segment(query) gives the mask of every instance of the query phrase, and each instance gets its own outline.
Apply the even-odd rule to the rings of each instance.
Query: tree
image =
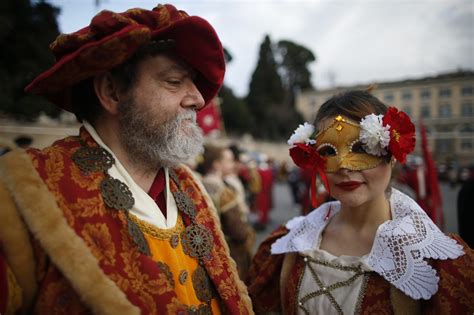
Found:
[[[283,105],[283,98],[285,93],[282,84],[281,79],[278,73],[278,66],[276,62],[270,37],[266,35],[260,47],[259,58],[256,68],[253,73],[249,87],[249,92],[246,98],[249,109],[255,120],[258,124],[254,125],[252,132],[256,137],[271,139],[276,139],[281,138],[283,131],[278,128],[282,125],[278,122],[272,121],[271,118],[275,112],[281,112]]]
[[[287,138],[302,119],[295,107],[295,94],[298,89],[311,87],[311,74],[308,69],[308,64],[315,60],[314,54],[308,49],[289,41],[280,41],[276,47],[273,47],[268,34],[260,46],[259,59],[251,80],[247,100],[250,110],[258,124],[253,130],[254,135],[261,138],[274,139],[280,140]]]
[[[246,103],[243,99],[238,97],[234,95],[232,89],[225,85],[220,89],[219,96],[222,100],[221,109],[222,117],[227,133],[232,134],[243,134],[249,132],[255,124],[254,118],[251,114],[248,108]]]
[[[248,107],[245,101],[234,94],[231,88],[224,84],[219,92],[219,96],[221,99],[221,111],[222,117],[226,131],[231,134],[242,134],[248,132],[254,124],[253,118],[249,111]],[[224,46],[224,55],[227,64],[231,62],[233,58],[232,54]]]
[[[27,95],[23,92],[24,87],[38,74],[55,61],[47,46],[52,42],[59,33],[56,18],[59,13],[59,9],[43,1],[37,1],[32,4],[30,0],[2,0],[0,4],[0,41],[2,49],[0,53],[0,111],[15,118],[25,120],[34,120],[41,112],[45,112],[51,116],[57,116],[60,110],[49,102],[39,97]]]
[[[308,68],[309,64],[317,59],[316,58],[312,51],[305,47],[288,40],[282,40],[278,42],[277,53],[280,61],[279,65],[283,80],[283,83],[287,92],[287,101],[292,108],[295,104],[295,95],[299,90],[312,88],[311,77],[311,73]]]

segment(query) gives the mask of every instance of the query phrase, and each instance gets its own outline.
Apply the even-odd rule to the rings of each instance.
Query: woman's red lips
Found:
[[[362,182],[354,181],[344,181],[346,182],[341,182],[335,185],[344,190],[346,190],[350,191],[356,189],[363,184]]]

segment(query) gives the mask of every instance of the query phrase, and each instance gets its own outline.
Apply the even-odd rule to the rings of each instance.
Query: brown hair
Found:
[[[201,174],[205,175],[211,171],[213,167],[213,163],[221,159],[223,155],[223,152],[228,149],[227,148],[222,146],[207,144],[205,144],[204,147],[203,159],[201,163],[200,163],[198,167],[198,170]]]
[[[357,122],[358,122],[364,117],[372,113],[378,115],[387,113],[388,107],[378,99],[366,91],[357,90],[353,90],[334,95],[320,107],[313,123],[318,130],[318,122],[319,122],[325,119],[339,115],[345,116]]]

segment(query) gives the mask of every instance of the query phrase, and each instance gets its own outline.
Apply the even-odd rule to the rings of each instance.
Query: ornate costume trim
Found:
[[[369,254],[364,257],[364,262],[372,269],[405,294],[414,299],[428,299],[437,292],[439,279],[435,270],[424,260],[428,258],[443,260],[456,258],[464,254],[463,247],[441,232],[414,200],[393,188],[390,200],[392,212],[392,219],[385,222],[378,227],[373,246]],[[300,217],[290,220],[285,226],[290,230],[288,234],[276,241],[272,246],[271,254],[279,254],[291,252],[302,252],[316,249],[320,242],[321,234],[329,220],[325,220],[329,209],[333,209],[331,217],[340,211],[340,202],[325,203],[306,217]]]
[[[324,295],[328,298],[330,302],[339,314],[343,314],[342,308],[338,303],[332,293],[332,291],[342,287],[349,286],[356,281],[358,277],[364,276],[364,272],[361,267],[344,266],[337,264],[333,264],[323,261],[318,260],[308,256],[305,256],[303,259],[311,275],[313,280],[315,281],[319,288],[318,290],[310,292],[301,298],[298,303],[299,308],[303,310],[307,315],[311,314],[305,305],[308,300]],[[317,264],[343,271],[351,271],[355,274],[343,281],[339,281],[328,285],[324,284],[318,275],[312,264]],[[301,277],[304,278],[304,273],[306,272],[306,268]]]
[[[106,150],[111,157],[103,155],[97,155],[97,158],[102,158],[102,162],[95,161],[98,165],[109,165],[105,173],[111,177],[119,180],[129,188],[132,194],[133,202],[129,211],[142,220],[161,228],[170,228],[175,226],[178,214],[178,210],[175,203],[172,195],[170,191],[169,174],[168,169],[165,167],[167,216],[165,218],[155,201],[144,191],[139,187],[113,152],[102,140],[92,125],[85,121],[83,123],[84,127],[98,146],[96,150]],[[82,148],[76,151],[77,153],[81,150],[90,149],[90,148]],[[87,159],[87,157],[82,156],[82,160]],[[75,164],[81,167],[75,159]],[[103,169],[95,169],[95,171],[102,171]],[[110,164],[106,164],[109,160],[111,160]]]
[[[107,277],[99,266],[97,258],[93,256],[89,248],[68,224],[53,195],[48,189],[33,166],[29,157],[24,151],[17,151],[5,156],[2,172],[2,177],[8,189],[14,197],[20,212],[26,224],[33,233],[53,262],[69,281],[81,297],[85,304],[98,314],[140,314],[139,309],[128,301],[125,295],[112,280]]]
[[[213,228],[213,233],[218,236],[218,240],[225,240],[225,239],[217,212],[213,205],[211,198],[204,187],[202,183],[193,173],[188,167],[184,165],[180,167],[186,171],[189,175],[201,193],[203,198],[209,209],[207,216],[212,217],[212,221],[216,223],[216,228]],[[235,283],[240,297],[245,310],[242,310],[242,315],[247,313],[252,314],[252,302],[248,293],[247,287],[240,278],[237,272],[236,262],[232,259],[229,259],[227,263],[232,267],[227,270],[231,276],[229,280],[231,280]],[[225,241],[222,241],[220,245],[227,256],[230,256],[230,251],[228,245]],[[208,267],[209,262],[206,261],[204,264],[207,270],[212,274],[212,270],[210,266]],[[216,288],[220,295],[225,288],[216,286]],[[197,220],[198,221],[203,220],[198,215]]]
[[[132,193],[126,183],[133,185],[135,185],[134,180],[115,158],[112,152],[106,147],[104,143],[100,141],[100,137],[96,134],[96,141],[98,146],[90,146],[81,140],[81,147],[73,154],[72,158],[77,167],[79,167],[83,173],[98,172],[103,172],[105,177],[101,182],[100,187],[104,201],[108,207],[125,213],[128,221],[128,230],[130,235],[142,254],[151,256],[149,247],[142,232],[137,224],[130,217],[130,210],[134,207],[135,201]],[[189,219],[191,223],[181,234],[181,240],[185,253],[200,260],[205,259],[210,259],[210,254],[214,244],[212,233],[207,227],[196,222],[196,207],[188,195],[182,192],[180,186],[180,181],[177,175],[171,170],[170,175],[178,189],[172,191],[173,196],[177,206]],[[127,182],[120,181],[122,180],[110,176],[118,171],[118,177]],[[135,189],[135,193],[139,195],[145,193],[140,189]],[[87,128],[91,129],[91,136],[95,132],[89,124]],[[162,215],[161,211],[155,211],[156,216]],[[116,162],[118,166],[115,170],[113,168]],[[175,212],[173,222],[177,221]],[[104,145],[105,149],[99,146]],[[170,186],[167,182],[167,188]]]
[[[159,240],[169,240],[173,243],[172,239],[179,234],[184,230],[184,224],[182,219],[179,215],[175,227],[168,229],[161,229],[147,222],[140,219],[133,214],[129,214],[128,216],[130,220],[134,222],[138,226],[140,230]],[[173,246],[173,248],[175,247],[177,246]],[[176,240],[179,241],[179,239]]]

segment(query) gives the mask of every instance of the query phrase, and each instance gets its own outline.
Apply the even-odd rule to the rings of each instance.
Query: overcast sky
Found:
[[[191,15],[198,15],[208,20],[215,28],[223,44],[231,53],[234,59],[227,69],[225,82],[240,96],[247,94],[250,77],[255,68],[260,44],[267,33],[273,42],[284,39],[291,40],[312,50],[318,59],[310,66],[313,76],[313,84],[318,88],[325,88],[334,85],[344,85],[420,77],[453,71],[459,68],[474,70],[474,0],[468,0],[296,0],[292,1],[262,0],[199,0],[167,1]],[[69,33],[88,25],[93,15],[103,9],[122,12],[132,7],[152,8],[159,2],[149,1],[102,0],[97,8],[94,0],[49,0],[62,10],[59,18],[60,32]]]

